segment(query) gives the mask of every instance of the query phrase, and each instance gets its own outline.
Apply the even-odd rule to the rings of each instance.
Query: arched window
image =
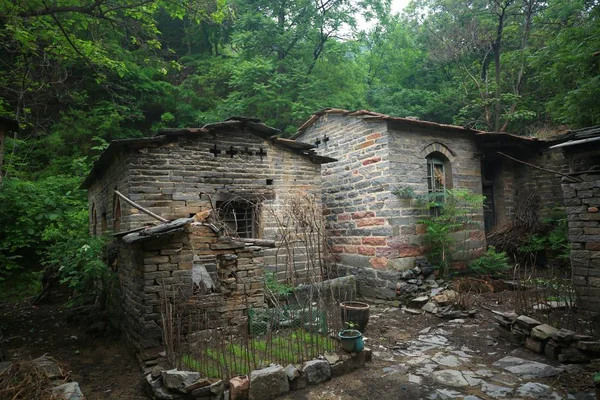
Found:
[[[452,188],[452,167],[449,159],[443,154],[438,151],[431,153],[426,157],[427,165],[427,177],[428,193],[430,194],[431,200],[438,204],[443,203],[446,190]],[[433,215],[439,215],[439,207],[434,206],[431,210]]]

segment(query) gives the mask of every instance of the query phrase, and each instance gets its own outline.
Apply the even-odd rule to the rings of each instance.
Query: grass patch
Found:
[[[284,332],[259,338],[238,339],[240,343],[207,343],[207,346],[192,353],[184,355],[181,360],[184,365],[208,377],[217,378],[228,378],[242,374],[248,374],[253,370],[267,366],[272,363],[284,365],[300,363],[304,361],[316,358],[325,352],[334,351],[339,347],[337,341],[323,334],[311,333],[301,329]]]

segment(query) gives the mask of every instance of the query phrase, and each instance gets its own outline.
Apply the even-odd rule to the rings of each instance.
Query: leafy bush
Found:
[[[451,189],[446,191],[442,199],[437,193],[428,195],[419,199],[430,210],[436,209],[437,213],[421,221],[427,228],[424,237],[425,243],[430,247],[426,258],[435,266],[442,268],[446,273],[453,256],[468,251],[466,244],[469,229],[473,223],[471,216],[479,211],[483,204],[483,196],[475,194],[465,189]],[[461,231],[465,232],[464,239],[457,242],[453,234]]]
[[[79,301],[92,300],[103,291],[107,283],[107,269],[102,259],[104,238],[90,238],[88,231],[88,218],[87,199],[84,192],[78,188],[81,181],[79,177],[63,175],[44,177],[36,181],[29,181],[13,178],[4,180],[0,193],[0,281],[18,282],[43,266],[54,274],[58,274],[61,281],[73,288]]]
[[[530,235],[524,245],[520,246],[518,250],[526,256],[534,265],[537,260],[538,254],[543,254],[549,260],[556,260],[560,263],[567,265],[570,258],[570,245],[568,239],[568,222],[564,210],[560,208],[555,208],[550,210],[549,216],[543,220],[545,234],[536,234]]]
[[[475,272],[481,274],[493,274],[501,272],[511,268],[509,264],[508,265],[509,258],[505,252],[497,252],[494,246],[489,246],[488,250],[479,258],[473,261],[469,265],[470,269]]]
[[[284,284],[278,281],[274,273],[270,272],[265,272],[265,285],[267,290],[274,298],[274,300],[282,298],[287,298],[293,291],[293,287],[289,285]]]

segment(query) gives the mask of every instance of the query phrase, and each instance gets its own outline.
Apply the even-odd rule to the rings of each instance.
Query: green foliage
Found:
[[[289,296],[293,291],[293,287],[284,283],[279,282],[276,277],[274,273],[270,272],[265,272],[265,283],[266,289],[270,292],[277,298],[285,298]]]
[[[228,373],[231,375],[248,374],[254,369],[265,367],[272,363],[286,364],[298,364],[305,360],[316,358],[325,352],[334,351],[337,347],[337,342],[324,335],[311,333],[300,328],[289,332],[281,332],[270,337],[248,341],[248,345],[233,343],[228,343],[223,347],[204,347],[200,354],[182,356],[182,362],[189,367],[209,377],[222,378]]]
[[[471,218],[473,214],[479,211],[483,204],[483,196],[475,194],[465,189],[448,189],[441,199],[438,193],[425,196],[420,200],[435,214],[421,221],[426,227],[426,232],[424,236],[425,243],[429,246],[427,257],[431,263],[447,272],[448,267],[454,256],[461,254],[465,256],[468,251],[466,244],[469,229],[471,229],[474,222]],[[456,237],[458,232],[464,232],[463,237],[457,241]]]
[[[570,258],[570,245],[568,239],[568,222],[564,210],[559,207],[550,210],[549,216],[543,220],[542,230],[546,233],[530,235],[527,240],[519,249],[532,263],[536,263],[538,254],[543,253],[548,260],[556,260],[558,263],[567,266]]]
[[[412,199],[416,197],[417,197],[416,193],[412,187],[408,186],[403,186],[393,191],[392,194],[393,194],[399,198],[404,199]]]
[[[489,246],[487,252],[477,259],[469,263],[469,268],[473,271],[479,274],[495,274],[510,269],[510,265],[508,264],[509,258],[505,252],[497,252],[494,246]]]
[[[79,189],[80,178],[63,175],[46,177],[34,182],[13,178],[5,180],[0,190],[0,230],[0,280],[18,281],[22,278],[14,275],[15,271],[27,271],[22,276],[32,276],[29,271],[39,269],[31,266],[43,265],[59,275],[61,280],[75,290],[78,301],[87,301],[95,299],[98,294],[107,287],[108,280],[107,269],[102,257],[104,242],[103,238],[90,238],[88,230],[88,218],[87,201],[84,191]]]

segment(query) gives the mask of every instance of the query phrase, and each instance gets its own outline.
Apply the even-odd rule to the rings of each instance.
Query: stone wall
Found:
[[[117,199],[114,193],[114,189],[124,193],[128,193],[131,182],[129,167],[131,158],[128,153],[120,151],[115,156],[114,160],[105,170],[101,178],[88,188],[89,224],[89,231],[91,236],[114,233],[114,206]],[[130,208],[123,206],[121,220],[121,230],[128,230],[132,225],[132,216],[140,212],[136,209]],[[161,171],[153,171],[151,170],[147,173],[152,173],[161,174]]]
[[[269,141],[245,132],[231,129],[202,134],[184,135],[165,143],[146,143],[139,145],[132,145],[121,151],[99,178],[94,181],[89,188],[90,209],[95,208],[95,213],[90,211],[90,230],[92,234],[94,224],[100,228],[102,215],[106,214],[106,232],[112,232],[115,203],[114,189],[151,211],[167,219],[187,217],[200,211],[210,209],[218,201],[239,197],[258,203],[258,234],[260,238],[278,240],[280,236],[281,219],[291,200],[302,198],[312,201],[321,216],[321,188],[320,165],[312,162],[309,158],[276,146]],[[314,248],[321,238],[313,238],[311,247],[291,252],[270,249],[265,251],[265,260],[270,271],[275,272],[280,279],[286,279],[299,283],[321,273],[309,259],[316,252]],[[120,232],[157,222],[151,217],[122,202]],[[292,261],[288,260],[288,254],[292,254]]]
[[[244,326],[247,321],[247,308],[264,306],[264,261],[262,248],[217,235],[207,226],[191,224],[183,231],[164,235],[159,238],[128,244],[120,241],[118,269],[120,278],[122,316],[121,326],[126,336],[146,365],[153,363],[158,353],[164,349],[162,318],[166,315],[165,307],[172,304],[178,315],[177,329],[189,333],[222,327]],[[203,268],[210,274],[215,288],[209,291],[199,284],[199,268]]]
[[[536,194],[538,202],[538,217],[543,218],[549,216],[552,212],[552,208],[560,208],[564,207],[563,196],[561,185],[561,177],[555,174],[530,167],[522,164],[519,164],[514,166],[515,176],[515,199],[522,199],[531,194]],[[543,153],[533,155],[525,160],[534,165],[565,173],[570,170],[562,152],[558,151],[548,151]]]
[[[600,177],[600,173],[579,175],[583,182],[579,183],[572,183],[563,179],[562,189],[568,218],[569,234],[569,240],[571,244],[571,260],[574,284],[578,300],[577,306],[581,309],[600,314]]]
[[[423,235],[426,227],[417,223],[428,211],[417,205],[414,199],[400,199],[392,192],[403,187],[412,187],[418,195],[427,192],[426,156],[432,152],[439,152],[451,158],[453,187],[470,189],[477,193],[481,193],[480,161],[475,157],[476,151],[472,133],[416,128],[409,124],[388,126],[386,121],[364,119],[359,117],[330,113],[322,116],[311,126],[297,136],[296,140],[312,144],[318,144],[317,153],[339,160],[322,166],[323,202],[331,249],[339,263],[338,268],[339,274],[352,273],[357,276],[359,291],[363,295],[386,298],[393,297],[399,274],[393,271],[403,271],[414,267],[416,258],[424,255]],[[483,209],[472,218],[482,226],[468,233],[467,246],[476,253],[486,245],[483,230]]]
[[[427,157],[432,154],[438,154],[446,159],[446,187],[450,189],[466,189],[475,194],[482,194],[481,166],[472,132],[457,130],[444,131],[415,127],[408,124],[390,126],[390,152],[391,156],[390,183],[393,188],[411,187],[417,195],[427,194]],[[417,222],[429,215],[429,210],[416,206],[414,200],[401,199],[392,195],[389,200],[389,207],[393,214],[391,222],[394,227],[394,238],[388,240],[388,248],[379,249],[381,253],[389,254],[389,258],[400,257],[412,267],[416,257],[424,255],[423,236],[426,228]],[[479,208],[470,218],[474,222],[470,231],[456,233],[456,242],[461,244],[453,256],[455,260],[467,261],[485,249],[485,236],[483,228],[483,208]]]

